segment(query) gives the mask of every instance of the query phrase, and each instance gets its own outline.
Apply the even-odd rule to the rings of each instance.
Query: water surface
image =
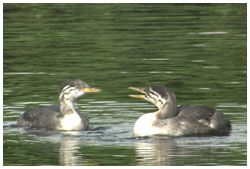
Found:
[[[3,161],[4,165],[179,165],[247,165],[247,93],[246,86],[247,64],[246,37],[247,33],[246,4],[4,4],[3,67]],[[145,101],[129,98],[128,95],[133,93],[127,87],[147,87],[152,85],[163,85],[172,89],[175,93],[179,105],[198,104],[204,104],[213,107],[222,112],[231,120],[233,129],[229,136],[191,137],[166,137],[138,138],[133,136],[133,126],[135,122],[142,114],[152,112],[157,110],[153,105]],[[89,94],[77,101],[78,110],[89,117],[91,127],[95,130],[66,132],[18,128],[13,126],[21,113],[32,108],[44,106],[57,103],[59,87],[63,81],[73,78],[82,79],[92,86],[102,89],[101,93]]]

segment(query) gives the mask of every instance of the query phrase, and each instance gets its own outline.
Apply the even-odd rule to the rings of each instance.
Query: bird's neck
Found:
[[[175,117],[177,114],[177,106],[176,102],[168,102],[162,106],[156,113],[156,117],[159,119],[166,119]]]
[[[63,115],[68,114],[70,114],[77,113],[75,109],[74,101],[72,100],[67,99],[63,98],[61,98],[60,101],[60,111]]]

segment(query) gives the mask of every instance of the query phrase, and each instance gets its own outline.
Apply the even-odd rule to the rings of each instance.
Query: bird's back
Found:
[[[207,133],[219,133],[226,132],[231,130],[231,124],[227,117],[222,113],[217,111],[214,109],[207,106],[199,105],[194,105],[190,106],[182,106],[178,107],[178,114],[177,116],[182,125],[185,130],[191,130],[188,132],[193,133],[202,134],[202,133],[206,134]]]
[[[182,105],[177,108],[177,116],[181,117],[182,118],[195,119],[193,120],[200,119],[207,119],[211,118],[214,114],[215,113],[215,109],[211,108],[207,106],[199,105]]]
[[[60,125],[60,121],[59,120],[61,115],[59,107],[59,105],[52,105],[50,106],[41,108],[37,108],[29,110],[23,113],[17,123],[18,126],[23,127],[28,127],[41,128],[39,127],[51,129],[56,129],[56,127]]]

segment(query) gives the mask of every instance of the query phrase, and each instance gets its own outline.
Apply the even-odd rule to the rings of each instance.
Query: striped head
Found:
[[[84,81],[80,80],[69,80],[65,82],[64,82],[61,87],[60,90],[59,99],[62,100],[68,100],[73,101],[79,97],[82,96],[87,93],[92,93],[99,92],[102,90],[95,88],[89,87]]]
[[[175,95],[170,89],[163,86],[152,86],[150,87],[145,89],[141,89],[132,87],[128,88],[130,89],[138,91],[145,95],[128,95],[131,97],[144,99],[152,103],[158,107],[160,109],[167,103],[176,103],[176,100]]]

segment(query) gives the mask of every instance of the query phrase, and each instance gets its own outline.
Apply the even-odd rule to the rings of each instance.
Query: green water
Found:
[[[3,165],[137,165],[247,165],[247,31],[247,4],[242,4],[3,4],[3,11],[3,136]],[[129,98],[128,95],[134,93],[127,87],[147,87],[152,85],[163,85],[172,89],[175,93],[179,104],[206,104],[224,113],[232,123],[232,132],[227,136],[195,137],[169,137],[135,138],[132,131],[135,121],[144,113],[156,111],[155,107],[146,101]],[[78,110],[89,117],[91,127],[101,127],[98,131],[67,132],[27,129],[13,127],[22,112],[32,108],[57,103],[58,91],[62,82],[73,78],[82,79],[92,86],[102,89],[101,93],[87,95],[77,101]]]

